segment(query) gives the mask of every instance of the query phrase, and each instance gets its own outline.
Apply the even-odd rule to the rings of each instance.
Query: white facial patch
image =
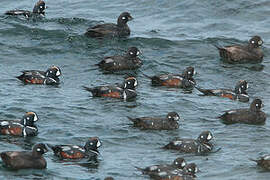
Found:
[[[185,165],[187,164],[183,161],[181,165],[183,167],[187,166]]]
[[[136,80],[135,78],[134,86],[136,87],[138,84],[137,78]]]
[[[168,119],[171,119],[171,116],[168,116]]]
[[[101,143],[98,139],[97,146],[98,147],[102,146],[101,145]]]
[[[126,18],[127,17],[122,17],[122,20],[125,20]]]
[[[258,42],[258,45],[262,45],[263,43],[260,39]]]
[[[130,55],[133,55],[135,53],[131,52],[130,51]]]
[[[36,114],[34,112],[34,122],[38,120],[38,118]]]
[[[136,54],[138,56],[140,53],[138,50]]]
[[[61,74],[59,70],[57,70],[56,75],[56,76],[60,76]]]
[[[195,69],[193,72],[193,75],[197,74],[196,73]]]
[[[188,74],[192,74],[192,72],[188,71]]]
[[[212,139],[212,135],[209,133],[207,137],[207,140],[211,140]]]
[[[40,152],[42,150],[39,148],[37,148],[37,151]]]
[[[247,90],[249,87],[248,82],[247,84]]]
[[[27,136],[26,129],[25,127],[23,130],[23,135],[24,137]]]
[[[260,106],[258,105],[260,104],[256,104],[256,107]]]
[[[231,110],[233,111],[229,111],[226,113],[231,114],[237,112],[235,111]]]
[[[195,169],[195,173],[198,172],[198,168],[196,166]]]
[[[251,41],[252,44],[256,43],[254,42],[256,41]]]

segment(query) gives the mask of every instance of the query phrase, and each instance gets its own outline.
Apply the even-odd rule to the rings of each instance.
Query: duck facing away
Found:
[[[236,45],[221,47],[216,46],[219,51],[220,56],[225,62],[232,63],[258,63],[262,62],[264,55],[262,50],[260,47],[262,46],[263,42],[260,36],[255,36],[250,39],[248,44],[246,45]]]

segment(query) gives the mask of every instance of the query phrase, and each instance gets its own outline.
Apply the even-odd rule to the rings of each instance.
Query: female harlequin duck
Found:
[[[168,149],[170,149],[177,150],[181,152],[188,153],[196,153],[200,154],[203,153],[207,153],[213,150],[213,144],[209,142],[212,140],[213,136],[211,132],[209,131],[203,131],[196,140],[192,139],[183,139],[177,138],[177,139],[172,141],[163,148]]]
[[[203,93],[203,95],[208,96],[215,96],[227,98],[234,100],[238,100],[242,102],[247,102],[249,101],[249,97],[246,91],[248,87],[248,85],[247,81],[243,80],[240,80],[236,85],[234,90],[226,89],[203,89],[196,87],[195,88],[199,90],[199,91]]]
[[[148,174],[155,173],[163,171],[171,171],[177,169],[184,169],[184,168],[186,165],[186,160],[185,162],[184,158],[178,158],[174,160],[172,164],[167,164],[155,165],[147,167],[143,169],[144,168],[135,167],[139,170],[144,174]]]
[[[59,145],[53,146],[48,144],[49,147],[53,150],[55,155],[62,159],[76,159],[89,158],[96,157],[99,153],[98,149],[101,145],[100,139],[96,137],[92,137],[86,142],[85,146],[69,145]]]
[[[27,18],[32,16],[35,15],[43,15],[44,17],[45,13],[45,8],[46,10],[45,2],[43,0],[39,0],[35,5],[32,12],[25,10],[11,10],[6,12],[5,14],[7,15],[11,15],[15,16],[19,15],[23,15]]]
[[[86,33],[85,34],[90,37],[100,38],[105,37],[126,37],[130,35],[130,30],[127,24],[127,22],[133,19],[129,12],[124,12],[118,17],[117,24],[109,23],[104,24],[100,24],[90,28],[88,28]]]
[[[240,109],[236,109],[225,111],[225,113],[218,118],[222,119],[225,124],[241,123],[252,124],[264,124],[266,120],[266,115],[261,109],[263,105],[261,100],[259,99],[254,99],[250,106],[250,108]]]
[[[193,80],[193,75],[196,73],[193,67],[188,67],[184,70],[183,74],[166,74],[158,75],[150,77],[146,75],[145,76],[151,79],[152,83],[152,85],[157,86],[175,87],[182,88],[193,88],[196,83],[194,79]]]
[[[0,123],[0,134],[5,135],[24,136],[24,137],[29,136],[36,136],[38,133],[38,129],[35,125],[35,122],[38,121],[38,117],[36,113],[32,112],[27,112],[23,117],[21,120],[1,120]]]
[[[134,90],[138,83],[137,84],[137,79],[134,77],[130,77],[126,78],[123,84],[123,85],[116,84],[114,85],[100,86],[92,88],[87,87],[83,86],[84,89],[92,93],[93,97],[103,97],[118,98],[126,100],[134,98],[137,96],[136,91]]]
[[[36,144],[33,148],[32,152],[24,151],[18,152],[20,151],[9,151],[3,152],[1,153],[1,157],[5,166],[9,168],[18,170],[19,169],[45,169],[47,165],[46,161],[42,155],[48,151],[47,147],[43,144],[42,143],[40,144]]]
[[[124,56],[115,56],[105,57],[100,63],[96,64],[98,66],[103,70],[111,72],[119,71],[124,70],[134,70],[140,68],[142,65],[143,64],[141,59],[137,57],[140,55],[140,51],[135,47],[130,47],[127,52]]]
[[[257,160],[251,159],[249,160],[255,161],[257,164],[259,166],[266,170],[270,170],[270,155],[265,155],[267,156],[264,156]]]
[[[171,112],[167,114],[166,118],[160,117],[149,117],[133,118],[129,117],[127,118],[133,122],[135,127],[139,127],[142,129],[147,130],[145,129],[160,130],[169,130],[178,129],[179,127],[178,121],[180,118],[180,116],[175,112]]]
[[[61,75],[61,71],[59,67],[55,66],[51,66],[47,71],[31,70],[22,71],[23,74],[17,77],[20,80],[26,84],[39,84],[52,85],[56,85],[60,83],[59,76]]]
[[[262,39],[258,36],[253,36],[249,41],[248,45],[244,46],[238,45],[229,46],[221,47],[217,47],[219,51],[220,57],[229,63],[246,63],[244,62],[253,63],[257,63],[262,62],[264,56],[262,51],[260,47],[263,43]]]

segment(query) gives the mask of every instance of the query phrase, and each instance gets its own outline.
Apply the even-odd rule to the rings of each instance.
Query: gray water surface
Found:
[[[264,110],[269,115],[270,82],[269,78],[270,68],[269,64],[270,46],[270,2],[266,0],[249,1],[243,0],[211,0],[199,1],[195,0],[141,1],[126,1],[122,0],[108,1],[67,0],[45,1],[49,7],[45,18],[38,20],[27,20],[23,18],[7,17],[3,15],[5,11],[16,8],[31,10],[36,0],[1,0],[0,15],[0,119],[18,119],[27,111],[34,111],[40,116],[38,137],[20,138],[0,136],[0,151],[15,150],[31,150],[32,146],[39,142],[54,144],[72,144],[83,145],[89,136],[99,136],[103,144],[98,161],[93,163],[59,161],[50,150],[45,156],[48,164],[47,170],[30,170],[10,171],[0,166],[0,179],[102,179],[107,176],[112,176],[116,179],[149,179],[134,168],[134,166],[144,167],[161,163],[170,163],[177,157],[182,156],[189,162],[195,162],[201,170],[197,179],[206,180],[247,180],[251,179],[268,180],[270,175],[259,168],[248,158],[255,158],[270,152],[270,123],[260,126],[239,124],[233,125],[224,125],[217,118],[224,110],[248,107],[250,103],[243,103],[215,97],[201,97],[198,91],[187,92],[180,89],[172,89],[152,87],[149,80],[138,71],[129,73],[136,75],[139,81],[138,96],[135,101],[126,102],[113,99],[92,98],[89,93],[83,90],[82,86],[94,86],[122,82],[126,74],[104,74],[93,66],[105,56],[124,53],[130,45],[138,47],[143,53],[144,64],[140,70],[149,76],[163,72],[179,73],[188,66],[194,66],[198,73],[195,78],[200,87],[209,88],[233,88],[238,80],[245,79],[251,84],[248,92],[252,98],[261,97],[265,105]],[[260,35],[264,41],[263,49],[265,54],[263,63],[255,65],[250,64],[238,65],[224,64],[213,44],[228,45],[226,44],[245,43],[254,35]],[[221,151],[204,156],[198,156],[168,151],[159,148],[175,137],[195,138],[204,130],[210,130],[214,134],[216,147],[222,147]],[[87,38],[83,35],[86,29],[101,22],[114,22],[122,11],[129,11],[135,20],[128,23],[132,32],[128,39],[112,39],[100,40]],[[142,131],[133,127],[126,117],[165,115],[172,110],[178,112],[181,117],[179,130],[167,131]],[[60,66],[63,74],[60,87],[32,85],[24,85],[15,78],[21,70],[32,69],[46,70],[51,65]]]

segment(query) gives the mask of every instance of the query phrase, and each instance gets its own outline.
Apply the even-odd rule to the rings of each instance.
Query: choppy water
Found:
[[[3,16],[5,11],[16,8],[31,9],[36,1],[18,0],[1,0],[0,13],[0,90],[0,119],[20,118],[27,111],[35,111],[40,117],[38,124],[40,134],[36,137],[27,139],[0,136],[0,151],[13,150],[30,150],[33,144],[40,142],[55,144],[83,144],[89,136],[99,136],[103,144],[100,150],[101,155],[97,163],[85,165],[74,163],[61,162],[50,152],[45,155],[48,165],[47,170],[34,170],[8,171],[0,165],[0,179],[62,179],[66,178],[77,179],[102,179],[106,176],[112,176],[118,179],[149,179],[137,172],[134,166],[145,166],[161,163],[169,163],[178,156],[182,156],[189,162],[195,162],[201,170],[197,179],[207,180],[256,179],[264,180],[269,179],[270,174],[256,167],[255,163],[248,160],[270,152],[270,123],[260,126],[242,125],[224,125],[216,118],[224,110],[249,106],[249,104],[212,97],[200,97],[198,90],[188,94],[182,90],[151,87],[149,81],[141,73],[137,73],[139,84],[137,101],[125,102],[117,100],[92,98],[82,89],[83,85],[93,86],[102,84],[122,82],[124,74],[109,75],[93,69],[93,65],[107,55],[122,54],[129,46],[137,46],[143,53],[144,66],[140,70],[150,75],[162,72],[181,72],[187,66],[194,66],[198,73],[195,78],[200,86],[209,88],[222,87],[232,88],[239,79],[246,79],[250,84],[249,94],[253,97],[261,97],[265,105],[264,110],[268,115],[270,106],[269,73],[270,20],[268,16],[270,9],[270,2],[266,0],[249,1],[241,0],[235,1],[227,0],[219,1],[215,0],[199,1],[195,0],[141,1],[127,1],[123,0],[109,1],[66,0],[46,1],[48,6],[46,18],[38,21]],[[218,53],[212,44],[220,44],[245,43],[251,36],[259,34],[263,38],[265,57],[262,65],[229,65],[220,61]],[[202,130],[211,130],[215,137],[215,144],[223,150],[207,156],[195,156],[159,149],[174,137],[197,137]],[[129,25],[132,31],[130,38],[123,40],[99,40],[86,38],[83,34],[87,28],[101,21],[114,22],[122,11],[129,11],[135,19]],[[176,111],[182,116],[180,129],[172,131],[142,131],[132,127],[126,116],[141,116],[164,115],[170,111]],[[35,69],[46,70],[51,64],[58,65],[62,70],[61,83],[60,87],[24,85],[15,78],[23,69]]]

